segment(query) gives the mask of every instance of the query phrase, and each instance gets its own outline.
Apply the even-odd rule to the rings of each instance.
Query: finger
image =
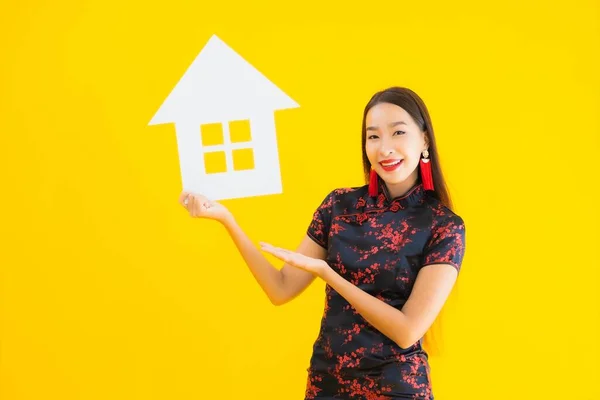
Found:
[[[192,217],[196,217],[196,213],[197,201],[196,196],[191,195],[189,199],[189,207],[190,213]]]
[[[185,206],[184,202],[188,195],[188,192],[184,191],[182,191],[178,199],[180,204],[185,207]]]
[[[202,205],[201,199],[197,196],[194,196],[194,209],[193,207],[194,213],[194,217],[200,217],[202,214],[202,209],[201,211]]]
[[[279,247],[275,246],[265,242],[260,242],[261,246],[264,246],[280,252],[285,253],[291,254],[292,252],[289,250]]]
[[[272,245],[268,243],[264,242],[260,242],[261,247],[271,249],[275,249],[275,246]]]
[[[280,249],[276,247],[269,245],[262,247],[264,251],[266,251],[272,254],[281,259],[288,256],[288,254]]]
[[[268,253],[273,255],[278,258],[282,259],[283,256],[284,258],[284,254],[283,254],[272,246],[262,246],[262,250]]]
[[[272,254],[276,252],[276,250],[273,246],[265,245],[261,245],[261,249],[264,251],[268,252]]]
[[[185,208],[186,208],[187,204],[186,206],[185,201],[187,197],[187,195],[183,195],[183,193],[179,198],[179,204]]]
[[[287,249],[282,248],[278,247],[274,247],[274,249],[280,253],[289,256],[293,256],[291,255],[295,254],[295,253]]]

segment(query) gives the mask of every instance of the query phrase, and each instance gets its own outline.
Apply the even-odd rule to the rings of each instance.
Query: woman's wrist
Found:
[[[329,276],[333,271],[333,270],[326,261],[323,260],[323,264],[324,264],[321,270],[318,274],[319,277],[325,281],[327,281],[327,280]]]
[[[220,221],[227,230],[230,230],[235,227],[236,223],[237,223],[232,213],[226,213],[228,214],[222,218],[224,219],[220,220]]]

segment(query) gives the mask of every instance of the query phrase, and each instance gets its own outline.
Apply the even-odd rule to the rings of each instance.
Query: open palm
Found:
[[[262,250],[291,265],[309,272],[322,278],[324,273],[329,266],[324,260],[315,258],[309,257],[300,253],[274,246],[264,242],[260,242]]]

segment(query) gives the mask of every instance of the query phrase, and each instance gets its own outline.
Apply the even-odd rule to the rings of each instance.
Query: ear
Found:
[[[423,132],[424,136],[425,148],[423,149],[424,151],[426,147],[427,148],[429,148],[429,139],[428,132],[426,131]]]

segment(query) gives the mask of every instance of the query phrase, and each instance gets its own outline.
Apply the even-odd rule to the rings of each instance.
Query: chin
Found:
[[[386,177],[383,179],[386,183],[391,184],[398,184],[404,182],[407,178],[406,176],[397,174],[391,175],[389,173],[385,173],[387,174],[382,176]]]

